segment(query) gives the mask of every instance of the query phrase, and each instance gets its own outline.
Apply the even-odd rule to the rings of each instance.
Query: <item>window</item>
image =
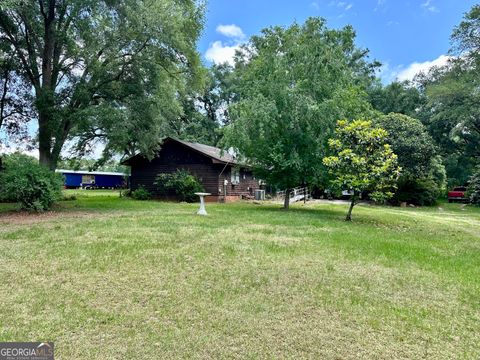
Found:
[[[240,173],[239,169],[233,168],[232,167],[231,174],[231,181],[232,185],[235,185],[240,183]]]
[[[95,182],[95,179],[93,175],[82,175],[82,183],[85,184],[90,184]]]

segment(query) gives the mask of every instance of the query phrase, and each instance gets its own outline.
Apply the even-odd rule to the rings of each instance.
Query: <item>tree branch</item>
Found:
[[[0,100],[0,129],[1,129],[3,122],[6,117],[4,114],[5,102],[8,89],[9,74],[9,70],[5,70],[5,76],[3,88],[2,96]]]

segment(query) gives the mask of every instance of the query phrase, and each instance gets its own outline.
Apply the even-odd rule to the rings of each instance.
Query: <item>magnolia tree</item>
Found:
[[[369,191],[370,197],[377,201],[383,201],[393,196],[393,190],[400,173],[400,168],[397,162],[397,157],[392,151],[390,145],[386,143],[388,134],[386,130],[373,126],[371,121],[359,120],[351,121],[342,120],[337,122],[334,138],[329,139],[328,143],[333,155],[324,158],[323,163],[335,177],[331,184],[337,189],[351,191],[351,200],[349,209],[345,220],[350,222],[353,208],[357,203],[362,192]]]

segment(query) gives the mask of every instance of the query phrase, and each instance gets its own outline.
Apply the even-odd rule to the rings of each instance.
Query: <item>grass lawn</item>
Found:
[[[376,359],[480,359],[480,210],[455,204],[445,204],[432,208],[411,209],[359,206],[354,211],[354,223],[343,222],[346,206],[322,204],[294,205],[288,213],[273,204],[207,204],[208,217],[195,216],[197,205],[137,201],[118,197],[118,192],[78,191],[77,200],[61,202],[54,212],[37,215],[12,212],[12,205],[0,205],[0,341],[55,341],[57,359],[249,358]]]

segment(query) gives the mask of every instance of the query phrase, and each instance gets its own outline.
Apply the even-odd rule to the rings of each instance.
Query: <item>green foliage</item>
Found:
[[[282,189],[291,188],[303,183],[314,184],[326,180],[322,159],[325,155],[328,137],[332,134],[337,119],[369,116],[373,113],[364,90],[371,81],[376,64],[367,62],[367,52],[355,46],[355,32],[348,26],[340,30],[328,29],[324,20],[320,18],[310,18],[302,25],[296,23],[289,27],[274,27],[263,30],[261,35],[252,37],[237,55],[235,69],[235,93],[238,101],[229,107],[230,124],[225,129],[224,148],[233,147],[240,154],[248,158],[257,175],[272,185]]]
[[[403,202],[410,204],[421,206],[427,206],[435,204],[440,194],[440,189],[433,179],[423,178],[418,179],[414,178],[400,178],[398,182],[398,188],[392,200],[396,204]]]
[[[61,189],[63,186],[63,179],[61,175],[52,172],[44,166],[38,164],[38,162],[35,158],[20,154],[12,154],[5,157],[3,163],[4,169],[0,171],[0,198],[4,201],[20,202],[22,209],[36,211],[40,211],[49,210],[55,201],[61,198]]]
[[[152,198],[152,194],[142,186],[131,192],[131,196],[133,199],[140,200],[148,200]]]
[[[473,173],[475,168],[475,159],[465,154],[455,152],[443,155],[444,159],[445,167],[447,175],[447,187],[450,188],[457,186],[462,186],[466,184]]]
[[[443,163],[442,157],[438,155],[433,157],[430,163],[430,167],[429,172],[427,178],[431,179],[436,185],[441,193],[446,191],[447,187],[447,175],[446,168]]]
[[[329,139],[329,146],[334,155],[322,159],[324,163],[335,177],[332,184],[335,189],[353,191],[350,209],[346,219],[351,221],[351,211],[361,193],[366,191],[370,192],[370,197],[376,201],[384,201],[393,196],[393,192],[400,173],[396,155],[387,142],[388,132],[382,128],[374,127],[371,121],[359,120],[351,121],[342,120],[337,123],[334,138]]]
[[[425,96],[418,88],[413,86],[410,82],[406,81],[402,82],[395,81],[384,87],[379,79],[368,90],[369,99],[375,109],[385,114],[394,113],[398,113],[414,117],[416,117],[420,108],[426,101]]]
[[[398,157],[398,163],[402,170],[399,180],[399,185],[392,200],[397,203],[405,201],[412,204],[421,205],[429,205],[434,203],[446,185],[446,177],[445,168],[440,157],[436,153],[436,147],[432,138],[429,134],[425,126],[418,120],[408,116],[400,114],[392,113],[378,117],[374,123],[388,131],[387,141],[391,146],[393,151]]]
[[[441,150],[441,154],[445,160],[450,185],[464,184],[472,173],[476,162],[480,154],[480,97],[480,39],[480,5],[476,4],[465,15],[463,20],[454,30],[451,37],[453,46],[451,50],[452,55],[458,55],[451,58],[446,66],[431,69],[428,74],[419,77],[418,79],[427,96],[428,100],[423,112],[426,114],[425,123]]]
[[[398,164],[402,167],[402,176],[411,176],[413,175],[423,177],[427,176],[430,170],[431,164],[436,154],[435,145],[425,126],[418,120],[402,114],[390,113],[391,114],[381,116],[375,119],[375,124],[388,132],[386,141],[391,145],[393,151],[398,157]]]
[[[200,0],[161,0],[149,1],[127,0],[66,0],[62,1],[12,1],[9,6],[0,8],[0,32],[5,58],[17,60],[10,62],[7,99],[28,99],[25,109],[30,109],[38,120],[40,161],[53,169],[67,140],[75,140],[78,154],[82,155],[90,150],[93,143],[101,139],[106,145],[104,155],[109,156],[116,151],[132,153],[136,151],[152,156],[158,148],[158,139],[173,132],[171,120],[179,118],[183,112],[181,101],[184,94],[203,85],[201,60],[195,46],[204,24],[205,3]],[[14,79],[20,79],[30,85],[20,88]]]
[[[480,166],[478,166],[475,172],[471,177],[469,180],[469,184],[467,190],[467,195],[471,203],[477,206],[480,206]]]
[[[451,39],[454,45],[452,50],[455,52],[478,60],[480,57],[480,38],[479,34],[480,26],[480,4],[475,4],[464,16],[464,18],[460,24],[455,28],[452,34]]]
[[[154,184],[157,186],[157,190],[159,194],[164,195],[176,196],[180,201],[193,202],[198,201],[198,196],[194,194],[197,192],[204,192],[204,190],[198,179],[187,171],[183,170],[178,170],[173,173],[162,173],[158,175]]]

